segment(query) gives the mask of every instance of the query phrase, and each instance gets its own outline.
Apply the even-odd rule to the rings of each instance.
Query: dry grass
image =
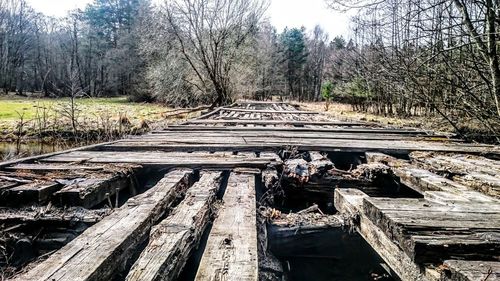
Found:
[[[333,117],[338,120],[345,121],[361,121],[379,123],[382,125],[401,128],[415,128],[440,132],[453,133],[453,127],[444,119],[437,117],[433,118],[425,117],[415,117],[403,118],[388,116],[384,116],[368,113],[354,111],[351,105],[338,103],[331,103],[328,111],[325,110],[325,102],[309,102],[307,103],[300,103],[299,105],[306,110],[310,110],[314,111],[323,112]]]

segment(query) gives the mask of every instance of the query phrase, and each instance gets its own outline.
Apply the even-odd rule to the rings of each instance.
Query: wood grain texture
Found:
[[[213,225],[195,280],[199,281],[204,280],[210,281],[215,280],[231,280],[254,281],[258,280],[257,230],[256,225],[255,176],[253,175],[231,173],[225,194],[223,198],[223,204]]]
[[[127,281],[170,280],[175,280],[184,266],[193,248],[197,247],[200,239],[209,222],[213,205],[220,187],[222,176],[222,172],[206,172],[197,183],[194,184],[187,192],[185,198],[166,219],[161,222],[152,229],[149,242],[146,248],[132,267],[126,278]]]
[[[187,183],[192,171],[173,171],[168,174],[155,186],[146,192],[131,199],[123,206],[87,230],[71,242],[29,271],[13,279],[18,281],[35,280],[59,281],[66,280],[76,281],[91,280],[110,280],[126,260],[130,257],[132,253],[146,238],[151,228],[165,213],[177,197],[187,189]]]

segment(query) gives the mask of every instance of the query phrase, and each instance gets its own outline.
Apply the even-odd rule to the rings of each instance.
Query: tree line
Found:
[[[406,117],[416,115],[440,116],[463,136],[500,142],[500,77],[499,52],[500,2],[488,0],[469,1],[465,0],[395,0],[377,1],[355,0],[326,0],[331,8],[339,10],[355,9],[356,15],[353,19],[353,45],[346,50],[337,53],[341,71],[337,72],[336,91],[341,95],[346,95],[357,108],[383,114],[397,115]]]
[[[331,8],[339,10],[355,9],[356,13],[352,20],[352,33],[349,40],[340,37],[330,38],[319,25],[310,31],[303,28],[288,28],[279,33],[267,20],[265,14],[269,2],[262,0],[173,0],[154,5],[148,0],[96,0],[84,9],[70,12],[64,19],[51,18],[36,12],[23,0],[0,0],[0,88],[5,92],[38,92],[48,96],[107,96],[126,95],[135,100],[164,102],[176,106],[192,106],[198,104],[226,105],[238,97],[265,99],[275,96],[302,101],[319,101],[325,97],[352,104],[355,109],[387,115],[410,116],[440,116],[462,135],[480,134],[497,141],[500,124],[500,63],[498,45],[498,28],[500,24],[499,3],[489,0],[470,1],[462,0],[392,0],[380,1],[358,0],[324,0]]]

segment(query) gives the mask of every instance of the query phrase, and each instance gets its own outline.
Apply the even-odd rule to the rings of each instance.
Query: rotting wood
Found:
[[[195,280],[240,280],[245,281],[250,280],[257,281],[258,277],[257,231],[256,220],[255,175],[236,174],[232,173],[229,178],[227,188],[223,198],[223,204],[216,219],[215,219]]]
[[[366,153],[367,161],[370,163],[382,162],[390,166],[395,174],[399,178],[402,183],[420,193],[430,199],[437,200],[453,201],[453,198],[460,200],[483,202],[498,202],[493,198],[479,193],[458,182],[453,181],[426,170],[418,168],[409,163],[408,161],[397,159],[391,156],[379,153]],[[449,197],[442,192],[450,193]]]
[[[49,201],[54,192],[58,191],[62,186],[60,183],[52,181],[34,181],[34,182],[27,184],[22,185],[11,188],[2,192],[2,196],[5,200],[8,205],[17,205],[31,203],[45,203]]]
[[[365,239],[382,258],[393,271],[404,281],[412,281],[427,280],[424,274],[418,265],[417,265],[409,258],[407,254],[402,251],[384,232],[370,221],[363,212],[363,199],[369,197],[364,192],[354,189],[335,189],[335,206],[339,213],[345,216],[357,230],[360,235]]]
[[[309,111],[289,110],[265,110],[253,109],[249,109],[231,108],[225,107],[221,109],[224,111],[242,112],[255,113],[260,113],[281,114],[291,114],[289,113],[296,114],[304,114],[315,115],[320,114],[319,112]],[[256,119],[255,117],[251,119]]]
[[[179,195],[186,191],[192,171],[178,170],[169,173],[155,186],[144,193],[129,200],[125,205],[118,209],[98,223],[88,229],[74,240],[26,273],[16,276],[13,280],[25,281],[45,280],[49,281],[62,280],[110,280],[126,260],[131,257],[132,253],[146,238],[150,229],[165,213]]]
[[[60,209],[62,208],[42,206],[44,207],[28,207],[20,209],[6,208],[0,208],[0,224],[11,225],[21,223],[34,223],[41,224],[46,223],[51,224],[80,222],[92,224],[97,222],[109,214],[110,210],[108,209],[89,210],[77,207]]]
[[[175,280],[184,266],[193,248],[197,247],[200,239],[209,222],[211,214],[211,210],[221,183],[222,172],[205,172],[199,181],[192,186],[187,192],[185,198],[180,205],[175,208],[171,215],[154,227],[151,232],[149,244],[132,267],[126,278],[129,281],[135,280],[139,281],[156,280]]]
[[[257,125],[284,125],[282,126],[290,125],[297,126],[312,125],[321,126],[325,125],[340,126],[354,126],[367,125],[362,123],[357,122],[335,121],[306,121],[284,120],[241,120],[237,119],[227,120],[219,120],[203,119],[201,120],[195,120],[189,121],[185,124],[235,124],[246,125],[250,124]]]
[[[127,174],[110,174],[94,178],[78,179],[73,180],[63,188],[54,194],[56,198],[55,201],[63,206],[67,205],[72,206],[81,206],[87,208],[91,208],[103,202],[120,191],[129,187],[133,184],[132,181],[131,174],[125,173]]]
[[[95,171],[100,171],[106,168],[103,166],[94,166],[72,165],[57,165],[37,164],[18,164],[4,168],[7,170],[22,170],[42,172],[51,171],[72,171],[76,170]]]
[[[455,260],[446,260],[441,268],[441,281],[496,281],[500,280],[500,262],[475,261]]]
[[[274,132],[293,132],[326,133],[337,133],[370,134],[393,135],[425,136],[434,137],[444,137],[448,135],[432,135],[426,131],[421,131],[413,129],[399,129],[377,128],[366,128],[348,127],[320,128],[298,127],[256,127],[250,128],[248,127],[244,128],[220,126],[222,127],[213,126],[209,127],[205,126],[189,125],[170,125],[162,130],[150,132],[154,135],[157,134],[162,134],[170,132],[189,132],[198,131],[203,132],[207,131],[222,132],[267,132],[271,133]]]
[[[334,165],[330,159],[319,152],[317,151],[310,151],[309,153],[310,161],[309,163],[311,176],[315,176],[316,175],[320,176],[327,172],[329,170],[335,167],[334,166]]]
[[[364,214],[398,244],[412,260],[419,264],[439,262],[451,257],[488,260],[497,260],[496,253],[500,252],[500,204],[489,204],[468,202],[464,203],[456,202],[450,206],[430,202],[424,199],[400,199],[378,198],[364,198],[363,207]]]

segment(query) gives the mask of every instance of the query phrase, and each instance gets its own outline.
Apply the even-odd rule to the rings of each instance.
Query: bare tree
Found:
[[[170,30],[177,42],[175,48],[180,52],[195,74],[197,81],[190,82],[199,90],[208,94],[215,93],[213,105],[218,105],[230,103],[234,95],[230,73],[235,63],[238,52],[250,35],[256,32],[257,26],[266,9],[267,4],[260,0],[175,0],[165,2],[165,16],[169,24]]]

